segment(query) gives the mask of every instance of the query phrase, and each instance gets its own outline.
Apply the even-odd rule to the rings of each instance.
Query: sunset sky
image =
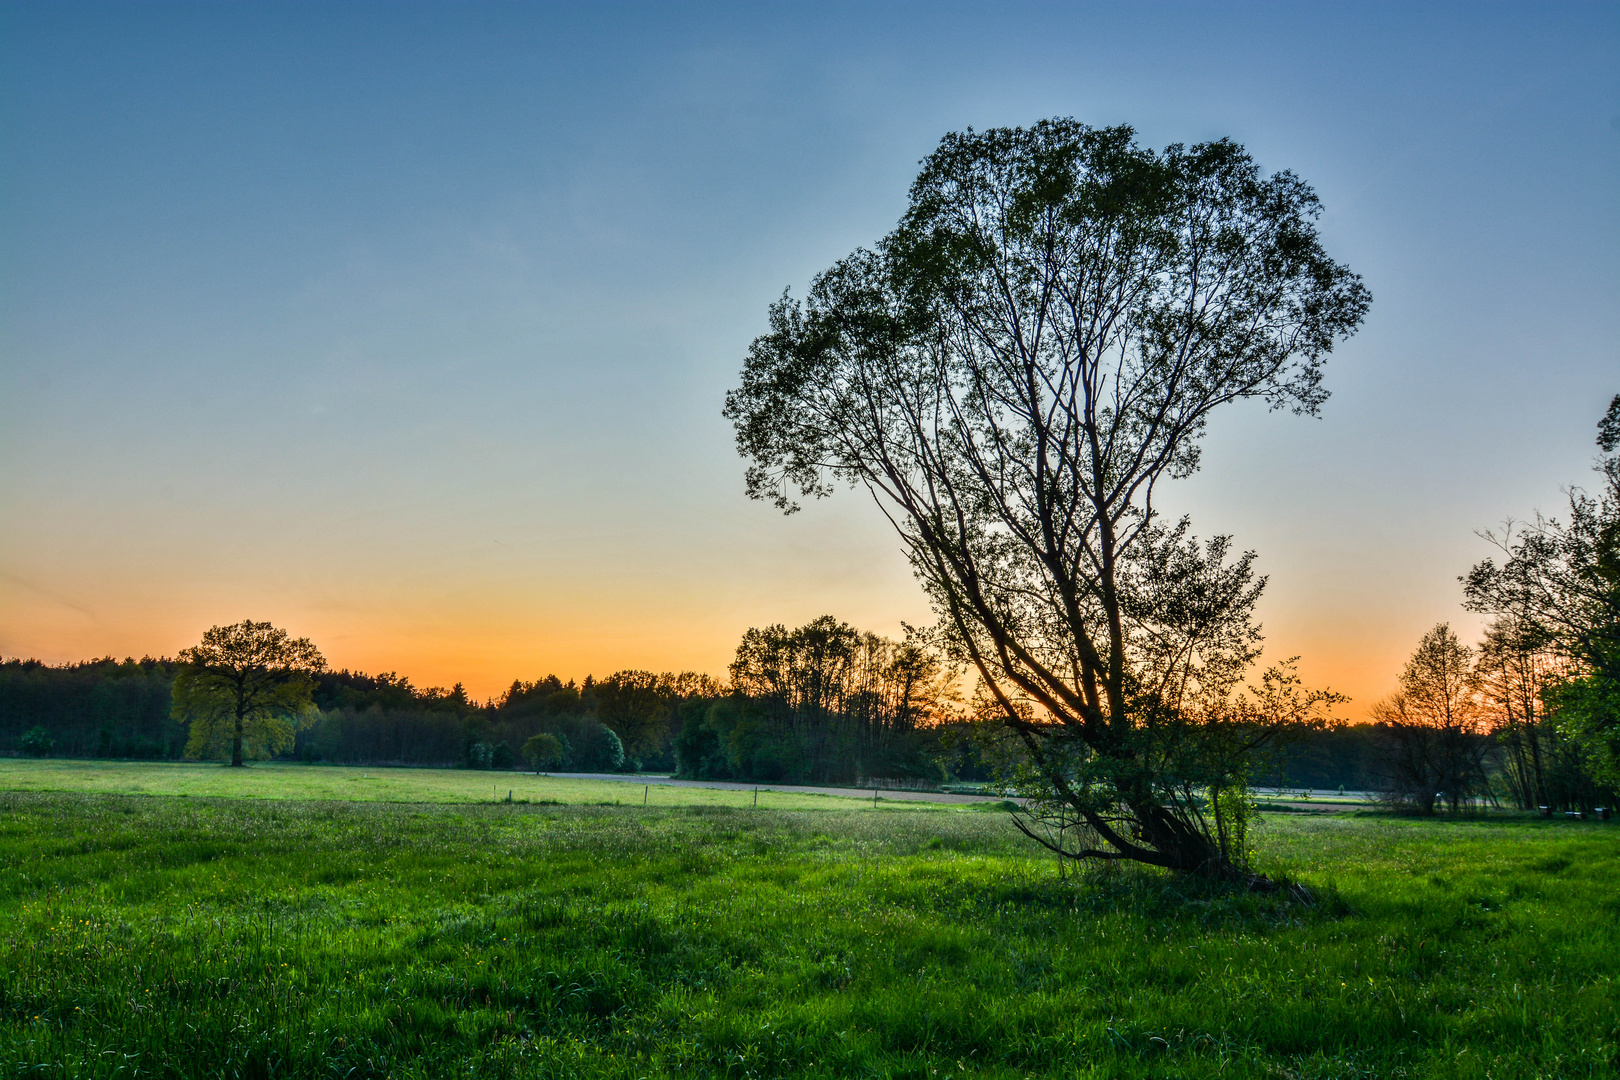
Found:
[[[1456,578],[1491,550],[1474,532],[1561,502],[1560,486],[1588,480],[1596,421],[1620,386],[1620,6],[1594,5],[528,5],[7,4],[0,8],[0,654],[49,660],[176,653],[212,624],[262,618],[314,640],[333,664],[493,695],[514,678],[601,676],[625,667],[723,672],[745,628],[829,614],[880,633],[932,619],[886,525],[863,495],[847,491],[789,518],[747,498],[721,403],[772,300],[894,225],[919,162],[945,132],[1072,116],[1092,124],[1132,123],[1148,146],[1232,136],[1267,169],[1293,169],[1318,189],[1327,250],[1363,276],[1375,297],[1365,328],[1329,361],[1330,400],[1319,420],[1236,407],[1215,418],[1200,475],[1176,486],[1170,506],[1261,555],[1268,659],[1302,653],[1306,679],[1352,695],[1351,717],[1384,693],[1422,632],[1445,619],[1473,637]]]

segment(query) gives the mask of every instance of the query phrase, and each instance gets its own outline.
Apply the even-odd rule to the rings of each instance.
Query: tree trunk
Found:
[[[1547,798],[1543,772],[1538,733],[1534,724],[1530,723],[1526,725],[1526,733],[1529,744],[1533,769],[1535,795],[1533,806],[1527,806],[1526,809],[1533,809],[1546,804]]]
[[[1131,808],[1143,827],[1144,836],[1164,859],[1163,865],[1174,870],[1203,874],[1216,879],[1234,879],[1243,876],[1242,870],[1224,856],[1219,847],[1200,831],[1188,828],[1159,806],[1150,804]]]
[[[239,710],[235,719],[232,747],[231,767],[244,767],[243,754],[243,718]]]

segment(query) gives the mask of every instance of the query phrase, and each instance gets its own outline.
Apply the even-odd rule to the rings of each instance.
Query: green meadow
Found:
[[[0,788],[73,774],[88,791],[5,790],[0,802],[0,1075],[63,1077],[771,1077],[1613,1077],[1620,1066],[1620,825],[1520,819],[1417,821],[1367,815],[1265,815],[1259,836],[1261,866],[1309,885],[1315,904],[1237,893],[1137,869],[1058,876],[994,805],[881,804],[810,796],[793,805],[590,805],[591,798],[489,802],[488,774],[412,773],[416,802],[384,801],[387,781],[342,779],[351,770],[260,768],[242,774],[156,765],[29,773],[5,764]],[[286,785],[277,799],[102,793],[99,783],[136,783],[145,770],[149,785]],[[461,804],[443,786],[468,783]]]
[[[566,804],[642,804],[668,806],[752,807],[757,802],[752,791],[651,785],[644,793],[642,785],[527,773],[423,768],[355,767],[262,762],[242,771],[227,770],[216,763],[192,762],[139,763],[95,760],[0,759],[0,791],[20,791],[360,802],[465,803],[503,801]],[[846,797],[773,791],[767,786],[761,789],[757,805],[775,809],[805,809],[859,802]]]

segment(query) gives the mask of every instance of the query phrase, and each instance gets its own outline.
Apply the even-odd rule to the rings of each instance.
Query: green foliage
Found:
[[[594,686],[597,719],[620,739],[622,748],[638,755],[657,753],[667,740],[669,732],[669,704],[658,676],[651,672],[626,670],[618,672]]]
[[[55,748],[56,741],[45,727],[37,726],[24,734],[18,741],[18,748],[25,754],[36,757],[45,757]]]
[[[1148,870],[1111,868],[1064,882],[996,812],[767,811],[501,805],[445,807],[12,794],[0,832],[0,885],[0,1073],[88,1078],[136,1075],[613,1077],[1032,1077],[1587,1078],[1612,1076],[1617,1063],[1620,858],[1608,825],[1558,822],[1403,822],[1382,818],[1268,819],[1258,836],[1260,861],[1286,860],[1321,897],[1314,908]]]
[[[1561,729],[1583,749],[1580,766],[1597,784],[1612,789],[1620,789],[1620,682],[1592,675],[1560,682],[1548,688],[1547,702]]]
[[[949,133],[923,162],[898,228],[815,277],[804,305],[785,297],[769,310],[769,331],[755,339],[725,407],[745,459],[747,492],[792,512],[795,496],[829,494],[836,480],[866,488],[890,520],[939,619],[939,638],[980,676],[986,708],[1023,741],[1034,784],[1029,793],[1085,820],[1087,857],[1130,859],[1183,870],[1234,874],[1198,801],[1230,771],[1234,741],[1227,716],[1230,692],[1259,654],[1253,610],[1264,582],[1225,536],[1198,543],[1186,521],[1167,525],[1153,499],[1163,482],[1194,473],[1211,413],[1242,398],[1315,414],[1327,397],[1321,383],[1326,355],[1361,324],[1371,299],[1359,278],[1327,256],[1314,224],[1321,207],[1310,188],[1286,170],[1266,176],[1243,148],[1228,140],[1151,150],[1128,127],[1094,129],[1068,118],[1023,127]]]
[[[1209,817],[1213,825],[1217,844],[1224,858],[1239,866],[1251,866],[1254,854],[1253,835],[1259,813],[1252,791],[1242,776],[1232,776],[1225,783],[1211,786],[1206,790]]]
[[[491,767],[497,769],[513,769],[518,763],[518,756],[507,742],[503,741],[494,746],[491,758]]]
[[[569,749],[564,738],[548,733],[540,733],[529,738],[523,745],[521,753],[523,758],[535,772],[563,767],[569,759]]]
[[[191,725],[185,752],[191,758],[223,758],[238,767],[248,758],[266,758],[293,748],[295,731],[320,718],[312,697],[314,676],[325,667],[324,658],[307,638],[294,639],[272,624],[248,621],[228,626],[215,626],[206,631],[200,644],[183,651],[172,689],[174,717]]]
[[[673,746],[679,776],[688,779],[736,779],[736,772],[722,733],[730,731],[734,726],[735,703],[722,699],[702,704],[702,708],[688,707],[682,709],[682,724]]]
[[[1579,488],[1568,489],[1568,520],[1562,521],[1537,514],[1517,529],[1510,521],[1501,534],[1484,534],[1501,549],[1505,561],[1483,560],[1461,579],[1469,608],[1511,620],[1566,663],[1561,686],[1549,685],[1542,695],[1563,733],[1581,744],[1587,762],[1600,781],[1620,787],[1620,451],[1620,396],[1616,394],[1598,425],[1597,445],[1604,455],[1595,465],[1602,484],[1595,496]]]
[[[262,696],[243,716],[240,731],[237,725],[237,699],[231,688],[205,679],[194,679],[184,670],[176,676],[172,693],[175,718],[190,725],[185,756],[195,759],[236,760],[263,760],[293,748],[297,728],[313,723],[318,714],[312,711],[309,682],[290,678]]]
[[[171,717],[170,685],[175,662],[150,658],[118,660],[108,658],[60,665],[48,665],[35,660],[8,659],[0,662],[0,750],[24,750],[18,740],[36,728],[43,728],[55,743],[54,752],[78,757],[171,758],[181,756],[186,730]]]
[[[583,771],[608,772],[618,772],[626,765],[626,757],[624,747],[618,735],[611,729],[598,725],[593,738],[583,747],[580,755],[580,766]]]

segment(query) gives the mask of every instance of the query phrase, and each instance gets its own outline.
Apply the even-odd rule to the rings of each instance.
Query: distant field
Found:
[[[1614,1077],[1620,1058],[1620,826],[1556,821],[1415,822],[1367,816],[1269,816],[1261,826],[1262,865],[1287,868],[1318,891],[1315,907],[1218,890],[1151,872],[1110,872],[1062,882],[993,806],[872,811],[845,800],[809,798],[818,810],[281,801],[12,792],[0,796],[0,1076],[430,1077],[1084,1077],[1451,1078]],[[252,778],[303,775],[265,767]]]
[[[0,791],[45,791],[111,794],[380,802],[460,803],[505,801],[510,793],[513,801],[573,805],[642,805],[643,788],[620,782],[473,770],[354,767],[260,762],[246,769],[228,769],[216,763],[118,761],[0,758]],[[750,807],[755,803],[752,792],[652,785],[646,796],[648,805]],[[763,788],[758,797],[759,807],[791,810],[846,806],[858,800],[828,795],[776,792]],[[903,804],[885,804],[886,809],[900,809]]]

